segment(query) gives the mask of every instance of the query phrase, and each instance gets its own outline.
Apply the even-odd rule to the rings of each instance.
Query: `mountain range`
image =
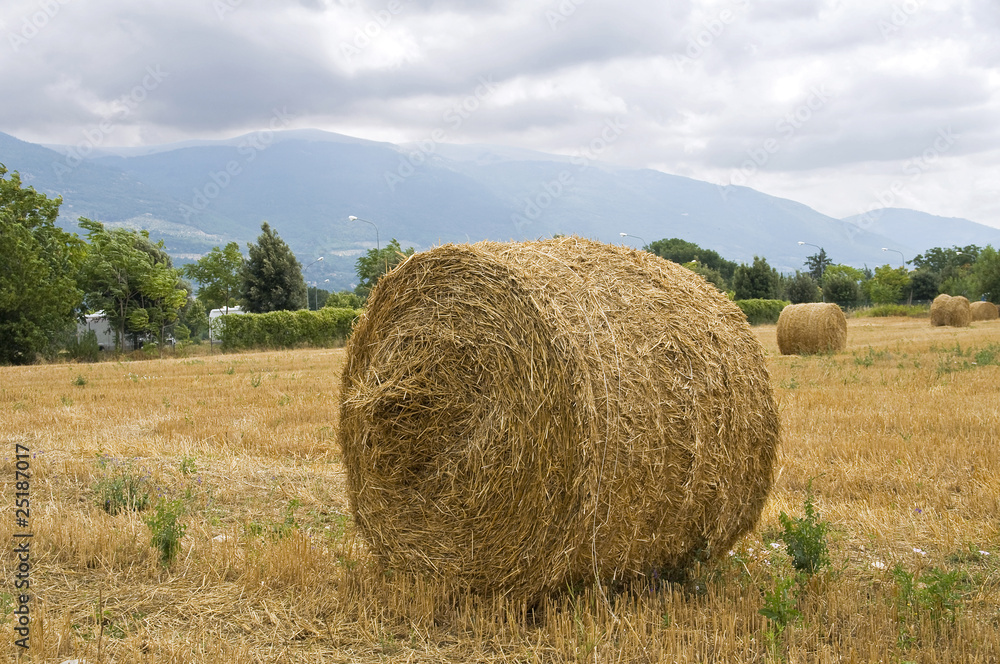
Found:
[[[193,260],[213,247],[237,240],[242,247],[256,238],[265,219],[289,245],[306,268],[305,279],[331,290],[347,288],[356,280],[354,263],[363,252],[396,237],[402,246],[421,250],[440,243],[531,239],[559,234],[576,234],[607,242],[625,242],[639,246],[662,238],[679,237],[716,251],[730,260],[747,263],[760,254],[783,273],[801,269],[805,258],[822,246],[834,262],[858,266],[897,263],[896,250],[908,259],[930,247],[974,244],[1000,246],[1000,229],[961,219],[943,218],[912,210],[889,208],[846,219],[831,218],[803,204],[743,187],[717,185],[649,169],[626,168],[587,159],[496,146],[443,144],[431,140],[401,145],[371,141],[315,130],[261,131],[230,139],[130,148],[103,147],[91,139],[74,146],[32,144],[0,132],[0,162],[41,193],[63,196],[60,224],[75,232],[78,217],[148,230],[154,239],[161,239],[178,264]]]

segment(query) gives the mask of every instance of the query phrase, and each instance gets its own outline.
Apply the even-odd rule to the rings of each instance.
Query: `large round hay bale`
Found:
[[[808,354],[841,351],[846,346],[847,330],[846,317],[838,305],[833,303],[807,303],[786,306],[782,310],[777,321],[777,340],[780,352],[784,355],[797,354]]]
[[[349,342],[341,392],[340,442],[347,474],[347,491],[356,526],[377,559],[391,567],[445,579],[467,590],[505,592],[530,598],[587,578],[622,578],[685,565],[727,552],[736,539],[755,525],[771,484],[779,424],[762,350],[738,308],[695,273],[651,254],[574,238],[525,243],[445,245],[412,256],[377,284]]]
[[[971,313],[968,299],[963,296],[950,296],[946,294],[940,294],[933,300],[930,313],[932,326],[945,326],[964,327],[969,325],[971,321]]]
[[[977,301],[970,304],[971,321],[985,321],[1000,319],[1000,310],[997,305],[986,301]]]

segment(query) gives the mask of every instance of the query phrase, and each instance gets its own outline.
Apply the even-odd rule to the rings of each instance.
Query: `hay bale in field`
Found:
[[[839,306],[833,303],[807,303],[786,306],[782,309],[777,322],[777,340],[780,352],[784,355],[797,354],[808,354],[841,351],[846,346],[847,328],[846,318]]]
[[[941,294],[934,299],[931,306],[931,325],[936,326],[945,326],[964,327],[969,325],[971,321],[971,313],[968,299],[963,296],[957,296],[953,297],[946,294]]]
[[[972,321],[982,321],[995,320],[1000,318],[1000,310],[997,305],[986,301],[977,301],[970,304],[970,313]]]
[[[573,238],[525,243],[446,245],[412,256],[378,283],[350,339],[342,382],[339,438],[347,474],[347,492],[356,524],[376,558],[388,566],[448,580],[467,590],[504,592],[530,598],[587,578],[623,578],[665,568],[677,568],[727,552],[736,539],[755,525],[771,485],[779,424],[762,350],[737,306],[695,273],[645,252]]]

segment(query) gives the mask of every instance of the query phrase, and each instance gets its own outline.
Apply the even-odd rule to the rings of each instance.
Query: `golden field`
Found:
[[[9,605],[14,591],[15,445],[31,449],[32,648],[22,661],[55,662],[78,657],[95,662],[812,662],[999,662],[1000,643],[1000,322],[978,322],[967,328],[932,328],[927,319],[849,319],[847,349],[834,355],[779,356],[773,326],[753,328],[764,346],[781,417],[782,437],[774,490],[757,527],[725,558],[673,584],[653,579],[623,587],[574,588],[533,608],[496,598],[467,596],[375,568],[352,532],[336,440],[338,383],[345,351],[326,349],[0,368],[0,439],[3,445],[2,502],[3,660],[17,657]],[[783,605],[801,613],[782,631],[759,612],[793,571],[781,540],[780,513],[801,517],[810,479],[820,517],[828,522],[831,568],[790,588]],[[175,561],[162,565],[148,521],[162,499],[183,507],[184,534]],[[101,508],[109,486],[125,477],[151,496],[147,508],[110,514]]]

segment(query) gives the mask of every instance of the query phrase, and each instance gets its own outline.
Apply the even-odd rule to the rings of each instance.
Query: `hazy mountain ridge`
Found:
[[[307,270],[306,279],[339,289],[353,282],[355,257],[375,244],[375,230],[367,223],[347,221],[350,214],[376,223],[381,246],[396,237],[402,245],[422,249],[441,242],[524,239],[574,233],[599,240],[637,245],[666,237],[682,237],[739,262],[761,255],[783,272],[799,269],[815,247],[797,245],[799,240],[824,247],[832,260],[859,266],[894,262],[880,248],[901,250],[907,258],[932,246],[1000,243],[1000,230],[962,219],[948,220],[914,211],[887,209],[871,223],[859,218],[834,219],[797,202],[742,187],[726,187],[648,169],[634,169],[527,150],[485,145],[437,145],[429,153],[415,143],[399,146],[313,130],[259,132],[221,141],[191,141],[165,146],[96,149],[84,159],[75,159],[69,148],[54,150],[0,134],[0,163],[21,173],[24,182],[49,195],[63,195],[62,223],[74,231],[77,216],[147,227],[154,238],[163,237],[170,253],[183,261],[233,239],[242,245],[258,236],[261,220],[269,220],[305,265],[324,255],[326,259]]]

